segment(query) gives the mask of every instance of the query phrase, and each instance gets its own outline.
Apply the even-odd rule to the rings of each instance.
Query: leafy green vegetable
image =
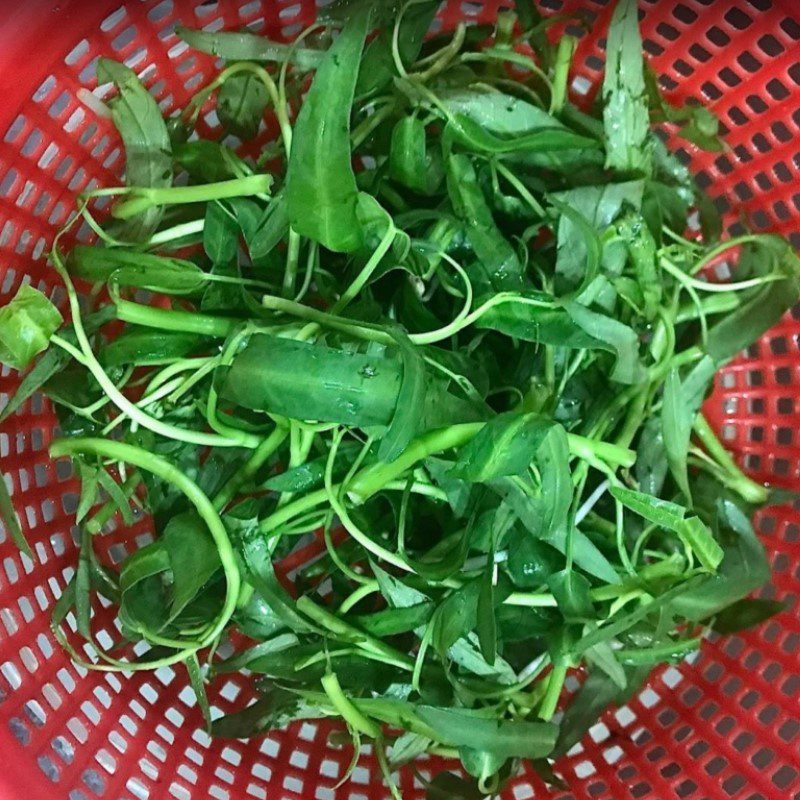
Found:
[[[227,62],[166,122],[131,70],[103,60],[98,76],[119,86],[111,110],[127,151],[127,186],[87,190],[50,254],[67,294],[69,325],[42,294],[26,286],[0,313],[0,361],[19,370],[33,363],[0,417],[6,420],[39,390],[56,406],[62,437],[50,445],[53,457],[71,457],[80,488],[75,520],[80,548],[76,572],[53,611],[54,634],[84,666],[136,672],[183,664],[212,735],[245,739],[302,719],[343,719],[355,740],[373,747],[384,775],[426,753],[457,755],[468,781],[446,772],[423,782],[429,797],[470,797],[501,792],[526,759],[544,782],[564,788],[551,763],[578,741],[609,705],[629,699],[653,668],[696,652],[706,634],[757,624],[781,609],[775,602],[746,597],[769,579],[769,563],[748,516],[775,494],[743,474],[700,411],[717,368],[764,333],[800,296],[800,262],[783,238],[749,232],[725,240],[715,206],[650,126],[667,121],[700,146],[718,148],[718,124],[708,108],[666,103],[642,55],[634,0],[621,0],[613,10],[602,98],[580,110],[567,95],[575,38],[553,36],[564,15],[542,16],[532,2],[517,2],[491,25],[460,26],[426,38],[439,2],[334,0],[293,45],[248,32],[178,30],[185,42]],[[111,568],[100,564],[93,537],[133,522],[149,514],[153,538]],[[245,670],[257,694],[252,704],[212,721],[208,685]],[[6,486],[0,494],[4,530],[29,554]],[[200,115],[214,99],[227,144],[207,139]],[[705,276],[719,258],[731,265],[732,283],[722,287]],[[560,715],[569,670],[589,675]],[[118,642],[95,636],[100,610],[121,630]],[[263,145],[258,135],[269,104],[280,136]],[[75,244],[74,224],[97,232],[98,242]],[[94,212],[115,196],[109,220]]]

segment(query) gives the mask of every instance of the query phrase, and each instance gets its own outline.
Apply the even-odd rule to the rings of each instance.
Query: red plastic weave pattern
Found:
[[[72,514],[79,490],[68,469],[50,462],[46,452],[56,422],[50,406],[35,398],[0,435],[0,466],[8,476],[25,532],[36,550],[36,564],[19,554],[0,531],[0,800],[211,798],[218,800],[375,800],[389,796],[368,757],[345,786],[335,789],[352,753],[327,744],[329,725],[303,724],[247,744],[211,742],[199,727],[200,716],[183,675],[168,669],[131,678],[84,672],[68,662],[48,631],[49,612],[71,573],[74,555]],[[75,97],[79,87],[95,88],[94,63],[99,54],[115,56],[137,69],[166,112],[183,104],[214,70],[213,59],[187,51],[174,34],[175,22],[214,29],[250,25],[275,37],[291,37],[314,17],[314,0],[40,0],[2,5],[0,36],[0,304],[26,278],[51,291],[56,284],[44,261],[52,236],[71,211],[76,194],[88,186],[119,183],[124,160],[113,126],[95,116]],[[630,706],[609,712],[578,749],[558,764],[573,793],[550,792],[534,774],[523,775],[504,795],[508,798],[611,798],[772,800],[800,797],[798,716],[800,623],[795,587],[800,575],[800,510],[787,506],[768,510],[757,520],[775,572],[773,595],[785,599],[788,610],[760,629],[706,646],[698,659],[662,671]],[[728,153],[697,153],[676,140],[671,145],[689,159],[702,184],[746,214],[753,224],[789,235],[800,233],[800,193],[793,184],[800,171],[800,16],[794,0],[644,0],[642,25],[648,54],[673,97],[696,96],[715,110],[727,128]],[[751,474],[800,490],[800,313],[788,318],[721,374],[706,411]],[[546,12],[582,10],[596,20],[580,47],[573,89],[577,96],[591,92],[602,72],[601,43],[611,9],[600,0],[542,0]],[[504,3],[448,1],[441,22],[450,27],[459,19],[490,20]],[[109,538],[107,557],[114,563],[148,538],[148,522]],[[218,686],[211,700],[226,712],[248,701],[247,681],[235,676]],[[410,771],[402,773],[401,793],[411,800],[425,793]],[[0,374],[0,401],[15,387],[16,374]],[[423,775],[442,766],[431,759],[418,765]],[[210,134],[214,118],[202,122]]]

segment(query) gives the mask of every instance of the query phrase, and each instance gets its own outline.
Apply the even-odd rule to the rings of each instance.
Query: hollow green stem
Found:
[[[129,195],[129,199],[117,204],[112,210],[112,216],[117,219],[126,220],[154,206],[207,202],[237,197],[257,195],[268,192],[273,182],[272,175],[257,174],[241,178],[194,186],[154,188],[150,187],[137,187],[121,188],[117,193]]]
[[[555,664],[549,674],[546,692],[539,709],[538,716],[545,721],[549,721],[553,716],[556,710],[558,701],[566,678],[567,670],[566,664]]]
[[[728,486],[735,491],[747,502],[759,505],[767,501],[769,494],[767,488],[748,477],[735,462],[733,458],[718,439],[702,412],[696,415],[693,427],[696,434],[708,453],[723,470],[729,479]]]

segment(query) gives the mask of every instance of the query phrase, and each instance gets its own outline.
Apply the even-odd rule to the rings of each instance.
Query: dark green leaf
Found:
[[[231,133],[244,140],[250,140],[257,134],[269,100],[268,92],[262,80],[252,72],[232,74],[223,84],[217,98],[217,110],[221,124]]]
[[[387,86],[396,72],[392,49],[393,30],[386,26],[367,46],[364,52],[355,93],[359,95],[371,94]],[[397,31],[397,49],[401,61],[406,68],[410,67],[419,55],[425,35],[428,31],[440,4],[439,0],[424,0],[402,6],[403,16]],[[379,7],[372,3],[374,13],[378,13]]]
[[[84,246],[78,245],[71,251],[68,266],[71,274],[75,276],[94,283],[113,281],[116,285],[147,289],[152,291],[178,295],[195,293],[203,287],[206,281],[205,275],[197,265],[185,259],[161,256],[129,250]]]
[[[259,262],[272,252],[289,232],[289,216],[285,193],[281,191],[274,196],[266,207],[246,198],[238,198],[231,203],[239,225],[242,230],[247,247],[253,262]]]
[[[161,539],[169,559],[172,576],[172,593],[171,616],[176,617],[200,593],[208,582],[221,567],[218,550],[205,523],[196,513],[189,512],[173,518],[164,530]]]
[[[201,348],[204,338],[195,334],[159,330],[130,326],[121,335],[104,346],[102,350],[102,362],[107,368],[122,366],[156,364],[184,357]]]
[[[522,474],[528,470],[542,442],[554,424],[551,420],[536,414],[521,414],[513,412],[506,412],[490,420],[469,443],[460,450],[458,460],[450,472],[453,476],[473,482],[486,482],[498,477]]]
[[[611,488],[611,494],[624,505],[650,522],[677,532],[685,520],[686,508],[675,503],[644,493],[616,486]]]
[[[639,341],[635,331],[628,326],[614,318],[592,311],[576,302],[570,301],[564,304],[572,320],[594,339],[604,342],[616,356],[616,362],[610,376],[612,380],[622,383],[629,384],[638,382],[643,377],[643,368],[639,358]]]
[[[260,733],[284,727],[293,720],[303,716],[304,703],[297,696],[286,690],[274,687],[258,700],[243,710],[214,720],[211,727],[212,735],[217,738],[226,739],[240,739],[249,738]]]
[[[429,602],[425,602],[402,608],[393,608],[354,617],[353,624],[374,636],[382,637],[395,635],[414,630],[428,622],[433,614],[434,608],[433,604]]]
[[[486,797],[474,780],[468,780],[449,772],[440,772],[433,778],[431,782],[426,784],[426,800],[481,800]]]
[[[516,586],[522,589],[537,589],[547,582],[550,575],[558,571],[563,564],[563,558],[555,548],[538,539],[534,538],[524,529],[514,531],[508,541],[508,558],[506,564],[506,570]]]
[[[598,719],[604,710],[612,703],[617,704],[625,702],[641,685],[649,672],[649,667],[626,670],[627,687],[623,690],[603,672],[596,668],[591,671],[578,691],[573,697],[561,723],[558,739],[553,755],[562,756],[578,743]]]
[[[451,154],[447,160],[447,183],[449,196],[455,212],[465,225],[466,235],[489,281],[496,291],[516,290],[522,287],[522,267],[515,251],[498,229],[477,180],[477,174],[468,156],[461,154]]]
[[[350,139],[350,115],[361,56],[368,25],[369,12],[364,10],[351,17],[320,65],[296,122],[286,185],[289,216],[292,226],[297,232],[318,242],[333,251],[348,252],[358,249],[362,242],[362,233],[356,217],[356,208],[358,191],[351,162]]]
[[[172,154],[176,163],[186,170],[192,179],[205,183],[210,183],[234,179],[242,165],[241,159],[229,148],[217,142],[204,139],[172,145]]]
[[[786,610],[786,603],[779,601],[755,598],[750,598],[737,601],[719,612],[712,620],[711,627],[715,632],[721,635],[729,635],[745,629],[757,626],[773,616]]]
[[[467,747],[505,757],[541,758],[547,756],[554,747],[558,730],[557,726],[546,722],[502,721],[488,717],[482,713],[465,709],[447,709],[428,706],[417,706],[416,712],[420,719],[435,732],[438,740],[447,746]]]
[[[172,167],[171,144],[167,128],[156,101],[142,85],[133,71],[124,65],[106,58],[100,58],[96,68],[99,83],[114,81],[119,91],[119,96],[110,102],[113,119],[123,141],[126,157],[126,182],[128,186],[157,188],[170,186],[172,181]],[[133,241],[145,240],[154,232],[163,215],[163,208],[154,206],[125,222],[121,229],[125,236]]]
[[[427,384],[425,366],[421,351],[413,345],[403,331],[394,331],[393,335],[398,344],[399,355],[402,368],[402,377],[398,392],[394,411],[378,449],[378,459],[385,461],[393,461],[420,432],[423,422]]]
[[[318,67],[325,55],[324,51],[272,41],[265,37],[245,31],[237,32],[219,31],[215,32],[189,29],[179,25],[176,29],[177,35],[193,48],[230,61],[255,61],[283,63],[287,61],[302,70],[312,70]]]
[[[691,497],[688,479],[687,455],[693,420],[695,412],[684,402],[682,386],[677,370],[673,370],[668,374],[665,384],[662,411],[662,430],[665,449],[670,470],[679,487],[687,499]]]
[[[590,584],[584,576],[571,569],[565,569],[551,575],[548,579],[547,584],[556,599],[560,611],[568,622],[589,620],[595,617],[590,592]]]
[[[203,245],[206,254],[213,264],[227,264],[235,258],[237,253],[239,228],[233,216],[220,203],[212,202],[207,205],[203,233]]]
[[[740,351],[758,338],[780,320],[781,316],[795,303],[800,293],[800,275],[797,257],[787,251],[783,259],[785,279],[767,283],[753,291],[750,297],[738,308],[710,327],[706,347],[706,351],[718,366],[726,362]]]
[[[668,469],[662,426],[659,417],[655,416],[647,420],[642,430],[637,448],[637,457],[634,469],[636,478],[642,491],[646,494],[656,496],[661,493]]]
[[[589,335],[583,328],[576,324],[565,310],[560,308],[546,308],[525,303],[504,303],[491,308],[482,315],[476,323],[476,327],[496,330],[509,336],[527,341],[579,349],[606,349],[607,345]]]

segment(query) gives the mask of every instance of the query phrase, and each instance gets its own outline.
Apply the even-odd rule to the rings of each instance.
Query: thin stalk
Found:
[[[709,454],[723,470],[729,479],[728,486],[735,491],[747,502],[760,505],[767,501],[769,494],[767,488],[748,477],[735,462],[733,458],[716,436],[702,412],[696,415],[693,427],[694,431]]]

